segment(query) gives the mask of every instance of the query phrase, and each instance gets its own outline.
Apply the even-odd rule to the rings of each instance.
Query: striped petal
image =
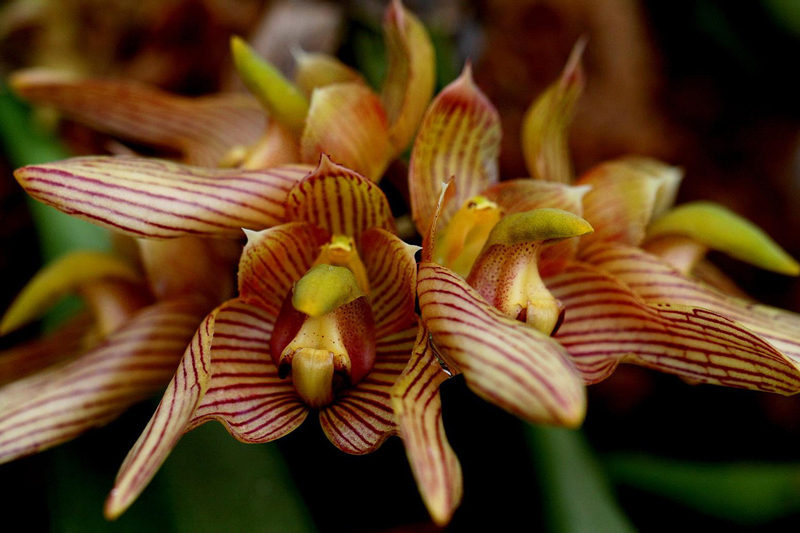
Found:
[[[417,332],[416,326],[378,340],[376,362],[369,374],[353,388],[339,394],[335,402],[320,411],[320,422],[324,432],[333,444],[346,453],[361,455],[374,451],[390,436],[397,434],[397,428],[394,422],[390,390],[405,368],[412,351]]]
[[[301,161],[311,164],[317,163],[322,154],[328,155],[339,163],[360,173],[376,182],[380,180],[392,156],[389,141],[388,119],[378,96],[364,84],[351,82],[330,85],[314,90],[300,143]]]
[[[634,248],[619,246],[597,246],[590,250],[586,260],[619,279],[645,301],[652,304],[669,303],[703,308],[737,322],[762,338],[796,363],[800,365],[800,316],[787,311],[728,296],[692,278],[683,275],[659,258]]]
[[[392,390],[392,400],[396,420],[416,482],[426,506],[432,518],[438,525],[443,526],[449,522],[462,497],[463,485],[461,466],[447,439],[442,420],[442,410],[439,387],[449,376],[438,362],[427,330],[421,326],[411,359]]]
[[[526,113],[523,122],[521,137],[523,152],[529,174],[534,178],[564,183],[571,183],[573,175],[568,149],[568,130],[579,98],[583,89],[585,76],[581,64],[581,57],[587,41],[581,38],[575,46],[559,80],[546,89],[534,102]]]
[[[142,144],[179,151],[183,156],[183,163],[214,168],[233,147],[248,146],[257,140],[266,127],[266,117],[255,99],[247,96],[235,94],[190,98],[170,94],[153,87],[129,81],[94,79],[75,79],[54,71],[35,70],[19,72],[11,80],[14,90],[29,102],[54,108],[69,118],[99,131]]]
[[[273,316],[277,316],[289,291],[297,280],[301,279],[314,263],[320,247],[330,239],[329,234],[313,224],[300,222],[282,225],[259,232],[247,232],[248,241],[243,251],[239,265],[239,293],[242,301],[265,310]]]
[[[354,82],[362,84],[366,84],[360,73],[346,65],[333,56],[327,54],[315,52],[306,52],[301,49],[293,52],[296,63],[294,77],[296,86],[309,98],[314,89],[337,83],[347,83]]]
[[[91,317],[87,314],[80,314],[46,336],[13,347],[0,353],[0,386],[21,379],[61,361],[71,358],[87,348],[93,323]]]
[[[234,437],[242,442],[255,443],[269,442],[285,435],[292,431],[304,421],[308,413],[308,409],[299,398],[290,379],[281,379],[269,355],[269,347],[275,316],[260,309],[233,299],[218,315],[215,322],[211,352],[211,378],[207,389],[187,430],[194,428],[212,419],[221,422]]]
[[[380,229],[373,229],[365,232],[362,236],[360,248],[370,284],[370,301],[375,316],[376,334],[377,338],[405,329],[416,323],[415,307],[416,269],[415,254],[420,248],[407,244],[393,234]]]
[[[318,168],[296,185],[289,194],[286,204],[288,221],[304,221],[313,223],[327,230],[332,234],[348,235],[358,239],[363,232],[371,228],[380,228],[396,234],[395,223],[387,200],[382,191],[376,185],[355,172],[332,162],[327,156],[323,155],[320,159]]]
[[[800,391],[800,366],[790,360],[765,341],[730,319],[704,308],[684,305],[674,299],[668,303],[648,304],[618,279],[589,264],[575,263],[566,270],[548,281],[548,287],[566,308],[565,320],[555,337],[568,351],[588,382],[593,383],[608,377],[619,362],[628,362],[676,375],[698,382],[788,394]]]
[[[157,304],[146,309],[92,350],[74,360],[8,385],[0,390],[0,463],[40,451],[71,439],[91,428],[109,423],[133,404],[146,398],[164,385],[172,374],[180,356],[202,316],[202,311],[192,302],[183,301]]]
[[[678,169],[651,159],[635,158],[623,158],[598,165],[582,176],[577,182],[582,185],[589,185],[593,188],[583,198],[584,216],[595,229],[595,233],[580,240],[583,248],[595,242],[619,242],[635,246],[643,242],[648,224],[672,204],[683,173]]]
[[[382,90],[381,98],[387,113],[390,125],[390,138],[396,155],[402,153],[411,142],[434,92],[436,79],[434,50],[426,30],[422,23],[397,0],[393,0],[387,8],[383,26],[387,50],[389,57],[389,66]]]
[[[125,459],[116,478],[114,487],[106,500],[105,514],[108,519],[114,519],[123,513],[133,502],[147,485],[183,434],[192,419],[210,381],[210,352],[215,318],[219,312],[219,308],[208,315],[196,331],[187,349],[185,341],[182,347],[185,351],[176,372],[172,370],[174,374],[159,405],[147,426]]]
[[[459,78],[442,90],[428,108],[414,144],[409,169],[409,187],[413,220],[420,234],[425,234],[435,212],[442,184],[455,175],[457,186],[455,199],[442,214],[444,223],[470,198],[480,193],[499,180],[498,159],[501,136],[499,115],[492,104],[474,83],[468,64]]]
[[[23,167],[15,172],[15,177],[32,197],[71,215],[134,237],[170,238],[188,235],[240,235],[241,228],[262,229],[282,222],[284,215],[283,203],[291,187],[308,173],[307,167],[291,166],[259,171],[192,167],[160,160],[130,157],[82,157],[49,164]]]
[[[483,192],[482,196],[498,204],[507,215],[543,208],[549,208],[560,209],[581,216],[583,215],[583,197],[591,190],[590,186],[576,186],[540,180],[524,179],[517,179],[499,183]],[[539,271],[544,275],[548,275],[562,269],[567,261],[576,255],[579,243],[578,239],[569,239],[547,247],[543,250],[539,262]]]
[[[80,251],[65,255],[38,272],[23,289],[6,312],[0,324],[0,334],[4,335],[40,317],[64,296],[74,292],[89,283],[104,279],[115,279],[138,283],[143,281],[142,276],[124,260],[106,253],[89,251]]]
[[[662,236],[677,235],[688,237],[710,248],[765,269],[788,275],[800,275],[800,265],[762,230],[747,220],[720,205],[710,202],[691,202],[682,205],[667,213],[652,224],[648,229],[648,239]]]
[[[581,423],[585,415],[586,403],[585,388],[566,352],[557,342],[522,323],[505,316],[489,304],[463,280],[443,267],[430,262],[421,262],[419,269],[418,292],[422,319],[431,333],[437,349],[464,374],[468,386],[480,396],[517,416],[534,423],[544,423],[575,427]]]

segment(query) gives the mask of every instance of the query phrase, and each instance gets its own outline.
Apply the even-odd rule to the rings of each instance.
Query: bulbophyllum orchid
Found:
[[[423,499],[436,522],[447,523],[461,496],[461,468],[444,434],[438,388],[450,375],[463,372],[467,385],[488,400],[529,421],[575,426],[582,421],[581,402],[573,401],[573,410],[563,410],[567,399],[582,397],[572,380],[589,384],[605,379],[620,362],[636,363],[698,382],[789,394],[800,392],[800,358],[797,351],[798,316],[737,299],[688,275],[710,247],[785,273],[798,274],[798,265],[758,229],[722,208],[700,204],[669,211],[682,175],[677,169],[647,158],[628,158],[602,164],[573,183],[566,142],[567,127],[583,81],[579,44],[560,79],[531,106],[522,131],[531,178],[499,182],[497,160],[500,136],[499,118],[494,108],[473,83],[468,69],[431,102],[415,141],[409,171],[412,214],[418,230],[425,238],[417,285],[423,328],[410,363],[393,391],[397,418]],[[488,384],[474,374],[478,366],[498,371]],[[708,277],[718,287],[726,286],[723,277]],[[527,392],[524,409],[513,402]],[[528,369],[534,380],[519,376]]]
[[[415,253],[418,248],[404,243],[394,235],[394,221],[383,193],[367,179],[322,157],[319,167],[293,187],[286,202],[286,223],[263,231],[247,231],[248,240],[239,264],[239,296],[214,310],[199,328],[150,423],[124,462],[106,506],[106,515],[113,518],[122,513],[144,488],[183,433],[210,420],[220,420],[234,437],[245,442],[269,442],[294,430],[315,408],[325,433],[337,448],[358,455],[375,450],[387,437],[397,433],[389,391],[407,363],[418,328],[414,311]]]
[[[432,46],[425,28],[417,18],[402,6],[400,0],[392,0],[386,9],[383,27],[389,62],[388,71],[379,95],[372,91],[358,73],[331,56],[300,51],[296,53],[297,66],[293,83],[283,77],[277,69],[261,58],[242,39],[232,39],[232,52],[239,74],[249,89],[262,103],[278,128],[282,128],[283,145],[294,147],[300,161],[312,164],[323,154],[375,181],[379,180],[391,160],[403,152],[412,140],[435,89],[435,60]],[[270,152],[275,141],[265,137],[262,142],[240,152],[241,162],[246,165],[258,160],[263,149]]]
[[[105,79],[81,79],[53,71],[35,70],[18,72],[11,80],[12,88],[26,100],[55,109],[69,118],[125,140],[154,147],[188,164],[206,167],[239,167],[247,170],[268,168],[291,163],[316,164],[322,153],[376,181],[380,179],[390,161],[405,150],[412,139],[435,88],[435,61],[432,46],[424,25],[397,0],[393,0],[386,10],[384,29],[389,59],[389,69],[380,94],[373,93],[358,73],[335,58],[321,53],[298,52],[294,83],[290,81],[239,38],[232,39],[231,48],[239,74],[256,98],[240,94],[222,94],[193,98],[178,96],[139,83]],[[112,150],[121,151],[122,147],[111,145]]]

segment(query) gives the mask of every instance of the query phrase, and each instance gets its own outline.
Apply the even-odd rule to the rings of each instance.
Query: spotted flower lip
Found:
[[[371,181],[323,157],[316,170],[295,185],[286,200],[287,223],[257,232],[249,232],[239,266],[239,296],[223,304],[207,317],[188,349],[153,418],[124,463],[106,505],[106,516],[117,517],[134,501],[183,433],[211,419],[219,420],[235,438],[245,442],[268,442],[289,433],[307,417],[310,409],[290,378],[282,379],[270,351],[270,340],[287,308],[306,310],[298,315],[301,324],[313,315],[326,320],[334,310],[365,301],[374,320],[375,356],[371,369],[352,367],[353,387],[337,390],[330,404],[312,382],[309,395],[323,399],[316,405],[323,430],[336,447],[353,454],[369,453],[398,431],[394,421],[390,390],[407,363],[418,328],[414,312],[415,260],[416,247],[405,244],[394,235],[394,223],[385,197]],[[308,307],[305,283],[297,284],[314,268],[328,269],[324,264],[313,265],[336,235],[352,238],[365,269],[369,288],[369,297],[360,295],[355,276],[351,276],[354,298],[333,296],[330,305]],[[339,333],[360,338],[359,323],[345,323]],[[339,248],[349,239],[333,239]],[[292,304],[292,286],[299,300]]]

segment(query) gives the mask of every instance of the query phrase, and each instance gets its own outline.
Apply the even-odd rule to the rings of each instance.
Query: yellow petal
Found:
[[[767,270],[794,276],[800,274],[800,265],[762,230],[747,220],[720,205],[709,202],[692,202],[677,207],[650,225],[648,229],[648,239],[669,235],[680,235],[690,237],[708,247]]]
[[[468,64],[460,77],[445,88],[432,102],[426,113],[413,147],[409,169],[409,187],[413,219],[420,234],[425,234],[436,209],[441,185],[454,176],[457,184],[456,197],[446,210],[441,213],[442,221],[446,222],[468,199],[480,194],[499,179],[498,162],[501,134],[499,115],[492,104],[474,83]]]
[[[433,47],[427,32],[422,24],[414,15],[404,8],[399,0],[393,0],[387,8],[384,23],[384,30],[386,45],[389,56],[389,67],[382,91],[381,98],[388,115],[390,126],[390,138],[396,154],[402,153],[411,141],[420,124],[435,87],[435,60]]]
[[[234,146],[247,146],[256,141],[264,130],[266,118],[255,99],[247,95],[235,94],[224,94],[193,98],[182,97],[137,82],[105,79],[74,79],[56,71],[38,70],[17,72],[11,81],[15,91],[29,102],[53,108],[71,119],[104,133],[141,144],[150,145],[158,149],[170,149],[182,154],[182,161],[188,164],[209,167],[217,166]]]
[[[272,65],[262,58],[241,38],[234,36],[231,40],[231,50],[236,68],[240,76],[252,94],[259,99],[268,112],[270,116],[282,123],[298,136],[301,132],[309,109],[308,100],[295,85],[290,82]]]
[[[327,54],[315,52],[308,52],[300,50],[293,53],[296,63],[294,76],[296,85],[309,98],[314,89],[337,83],[356,82],[362,84],[366,83],[358,72],[343,63],[336,58]]]
[[[546,89],[533,103],[525,115],[521,134],[523,152],[530,177],[569,184],[573,178],[568,149],[568,129],[584,84],[584,75],[581,63],[581,57],[587,41],[581,38],[575,46],[559,80]]]
[[[312,94],[310,108],[300,144],[302,162],[310,164],[318,164],[321,154],[327,155],[338,163],[362,174],[373,181],[378,181],[382,176],[392,156],[389,141],[389,132],[386,114],[377,95],[363,84],[350,82],[331,85],[316,89]]]
[[[81,285],[97,280],[110,278],[138,282],[142,280],[141,275],[127,263],[116,257],[100,252],[75,252],[64,256],[38,272],[25,287],[15,300],[4,316],[0,326],[0,334],[6,334],[40,317],[62,297],[78,289]]]

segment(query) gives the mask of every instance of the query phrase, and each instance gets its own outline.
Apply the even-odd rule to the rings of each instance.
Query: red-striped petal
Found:
[[[276,318],[287,295],[295,282],[301,279],[314,263],[319,252],[319,248],[329,240],[331,235],[313,224],[300,222],[281,225],[261,232],[247,232],[248,241],[243,251],[239,265],[239,294],[243,302],[257,306]]]
[[[562,273],[548,280],[548,288],[566,307],[565,319],[555,338],[567,349],[588,382],[597,382],[609,376],[619,362],[628,362],[687,378],[697,382],[791,394],[800,390],[800,372],[798,366],[762,339],[728,318],[703,308],[684,305],[674,302],[649,305],[619,280],[586,263],[574,263]]]
[[[387,200],[382,191],[375,184],[353,171],[332,162],[327,156],[323,155],[316,170],[301,181],[291,190],[286,205],[288,221],[304,221],[313,223],[327,230],[332,234],[347,235],[358,239],[363,232],[371,228],[380,228],[396,234],[395,223]]]
[[[703,308],[723,316],[740,324],[759,336],[800,366],[800,316],[794,313],[726,295],[692,278],[683,275],[659,258],[637,249],[619,246],[597,246],[587,251],[586,260],[619,279],[647,303],[670,303]]]
[[[192,167],[160,160],[130,157],[84,157],[48,164],[23,167],[15,172],[15,177],[30,195],[71,215],[135,237],[168,238],[189,235],[240,235],[241,228],[261,229],[283,222],[284,202],[290,189],[308,173],[308,167],[289,166],[257,171]]]
[[[19,380],[59,362],[73,357],[86,348],[88,343],[87,335],[92,329],[93,321],[90,315],[84,313],[79,315],[46,336],[15,346],[0,353],[0,386]]]
[[[566,352],[557,342],[528,326],[507,317],[490,305],[462,279],[443,267],[432,262],[421,262],[418,275],[418,292],[423,321],[433,335],[435,345],[442,354],[452,361],[464,375],[468,386],[485,399],[530,422],[555,424],[573,427],[579,425],[585,416],[586,402],[585,390],[580,376],[571,362]]]
[[[141,493],[163,463],[187,428],[208,386],[210,379],[210,353],[215,319],[220,309],[218,308],[208,315],[197,330],[188,347],[184,344],[185,352],[159,405],[144,431],[128,454],[120,469],[113,488],[106,501],[105,514],[107,518],[114,519],[123,513]]]
[[[251,97],[239,94],[218,95],[196,98],[181,97],[132,81],[93,79],[72,79],[56,71],[33,70],[16,73],[11,82],[17,93],[30,102],[54,108],[72,119],[99,131],[131,141],[181,151],[184,163],[215,168],[232,147],[249,146],[257,140],[266,127],[266,118],[257,101]]]
[[[470,198],[481,193],[499,180],[498,159],[501,136],[499,115],[494,107],[473,81],[470,67],[467,66],[461,76],[445,88],[433,101],[427,111],[415,141],[409,168],[409,185],[413,220],[420,234],[425,234],[437,207],[437,202],[443,183],[455,176],[457,186],[455,199],[442,214],[444,223]]]
[[[365,454],[374,451],[390,436],[397,434],[390,394],[391,389],[407,364],[418,331],[416,326],[395,334],[378,339],[376,362],[369,374],[354,387],[339,394],[335,402],[320,411],[320,422],[324,432],[332,443],[343,451],[352,454]]]
[[[71,439],[91,428],[108,423],[133,404],[146,398],[165,384],[173,372],[180,356],[202,316],[202,312],[193,301],[159,303],[144,310],[95,348],[72,361],[0,388],[0,463],[40,451]]]
[[[308,409],[299,398],[290,379],[281,379],[269,355],[269,344],[275,316],[254,306],[233,299],[218,315],[215,322],[211,352],[211,380],[187,431],[213,419],[220,421],[234,437],[242,442],[255,443],[269,442],[285,435],[292,431],[304,421],[308,413]]]
[[[300,152],[303,163],[315,164],[322,154],[328,155],[339,163],[360,173],[375,182],[380,180],[392,156],[389,140],[388,120],[379,98],[372,90],[363,84],[350,82],[330,85],[314,90],[300,143]]]
[[[449,376],[441,367],[432,348],[428,331],[421,326],[411,359],[392,390],[392,399],[396,420],[416,482],[429,513],[437,525],[446,525],[460,502],[463,491],[463,481],[460,463],[447,439],[442,421],[442,410],[439,387]]]
[[[416,262],[414,256],[419,247],[407,244],[393,234],[380,229],[373,229],[365,232],[362,236],[360,248],[370,284],[370,301],[375,316],[376,334],[377,338],[405,329],[417,323],[414,308],[416,281]]]

